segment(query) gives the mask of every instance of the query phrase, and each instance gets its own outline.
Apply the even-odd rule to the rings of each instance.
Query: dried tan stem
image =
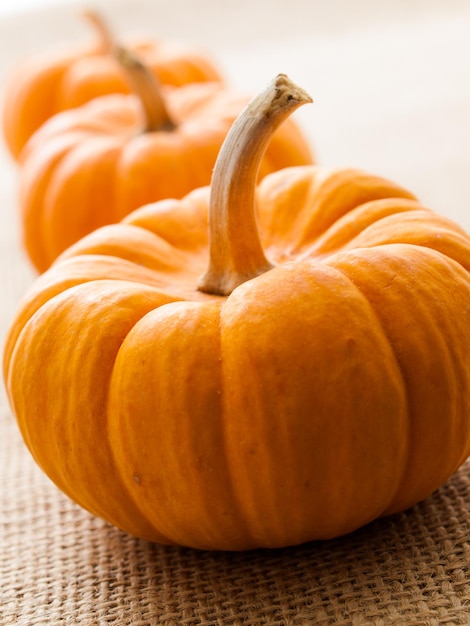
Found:
[[[100,47],[104,53],[112,53],[116,43],[115,39],[107,23],[101,15],[97,11],[90,9],[86,9],[82,11],[82,15],[86,21],[90,24],[98,36]]]
[[[116,46],[114,50],[114,54],[124,71],[133,91],[141,101],[144,121],[142,130],[143,132],[166,131],[170,131],[174,129],[176,125],[171,118],[166,106],[160,85],[157,79],[137,56],[129,50],[120,46]]]
[[[266,88],[247,105],[234,123],[221,148],[212,177],[209,214],[210,258],[208,270],[201,278],[198,287],[200,291],[218,295],[227,296],[240,284],[265,272],[273,267],[264,254],[257,229],[255,211],[255,194],[258,171],[267,146],[276,129],[297,107],[313,101],[310,96],[283,74],[279,74]]]

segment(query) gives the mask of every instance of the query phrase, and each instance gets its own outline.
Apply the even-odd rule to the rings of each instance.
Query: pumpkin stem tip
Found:
[[[94,9],[86,8],[81,11],[81,16],[91,25],[98,35],[100,45],[104,53],[105,52],[109,52],[113,50],[115,44],[113,36],[106,22],[99,12]]]
[[[294,83],[286,74],[280,73],[275,77],[274,82],[275,94],[274,101],[280,101],[281,106],[286,102],[291,101],[296,104],[302,104],[313,103],[313,99],[305,90]]]

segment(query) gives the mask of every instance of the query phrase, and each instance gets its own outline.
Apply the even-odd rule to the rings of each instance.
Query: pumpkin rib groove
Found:
[[[8,96],[5,100],[2,122],[3,133],[10,152],[15,159],[19,158],[22,149],[34,131],[56,111],[60,101],[60,89],[58,84],[66,72],[68,59],[64,59],[63,63],[58,63],[31,80],[21,75],[22,68],[20,67],[20,76],[16,76],[9,81]],[[40,66],[33,62],[32,66],[34,72],[34,66]]]
[[[45,216],[45,200],[50,191],[58,165],[78,141],[76,136],[64,139],[58,138],[52,140],[48,147],[47,157],[39,159],[34,154],[27,164],[23,164],[19,192],[23,225],[23,240],[33,262],[41,264],[48,253],[44,238],[37,237],[37,233],[44,229],[47,223]]]
[[[231,380],[226,371],[226,364],[227,360],[224,356],[224,329],[222,320],[224,315],[225,310],[230,304],[230,296],[222,302],[220,306],[218,328],[220,348],[220,394],[221,420],[223,435],[221,441],[222,445],[221,452],[226,460],[227,476],[228,483],[231,487],[231,499],[239,513],[237,522],[240,528],[243,528],[244,544],[243,549],[259,546],[256,536],[253,533],[249,522],[250,516],[246,514],[246,505],[244,506],[240,497],[239,491],[236,487],[237,480],[234,475],[233,464],[229,460],[230,439],[229,432],[231,424],[229,419],[227,406],[230,406],[230,401],[227,397],[227,390],[226,381]],[[237,445],[241,444],[237,439]]]
[[[110,223],[118,221],[116,206],[117,191],[115,182],[117,177],[117,161],[120,151],[120,142],[110,137],[99,137],[74,146],[55,168],[48,191],[45,197],[43,207],[43,231],[44,251],[47,256],[46,262],[49,266],[59,255],[82,236],[85,224],[93,231]],[[80,209],[77,211],[70,207],[70,197],[73,197]],[[81,171],[78,177],[76,171]],[[60,184],[55,183],[59,180]]]
[[[307,251],[300,253],[299,258],[307,258],[314,255],[316,258],[330,255],[342,250],[355,247],[354,242],[361,234],[390,216],[405,213],[412,212],[418,208],[423,209],[417,200],[403,198],[383,198],[376,200],[370,200],[353,208],[325,230],[323,234],[319,237]]]
[[[360,212],[369,207],[391,212],[393,208],[405,212],[419,203],[413,194],[382,179],[359,172],[362,184],[352,185],[351,180],[356,170],[347,170],[343,173],[336,170],[324,170],[313,164],[295,167],[285,168],[274,176],[270,175],[261,181],[258,190],[260,204],[263,208],[259,215],[260,235],[267,245],[279,245],[284,252],[287,243],[289,247],[289,256],[299,258],[307,258],[312,255],[318,257],[322,254],[333,253],[331,249],[321,250],[321,246],[325,244],[331,246],[331,236],[341,232],[340,227],[345,231],[358,232],[361,218]],[[371,181],[372,189],[368,191],[364,181]],[[295,213],[291,211],[291,202],[299,207]],[[391,197],[385,192],[391,188]],[[286,242],[286,232],[290,234]],[[352,197],[347,196],[350,189]],[[275,210],[268,211],[272,206]]]
[[[360,356],[359,337],[365,337],[358,323],[358,312],[370,312],[370,305],[357,291],[352,283],[333,267],[308,262],[304,264],[286,264],[236,288],[225,303],[225,324],[233,324],[229,341],[231,368],[226,370],[225,379],[230,382],[231,394],[226,398],[234,403],[237,419],[233,425],[228,454],[236,473],[235,481],[244,516],[250,523],[254,543],[268,547],[282,546],[285,535],[300,543],[311,538],[310,532],[317,538],[328,538],[353,529],[337,507],[343,497],[352,505],[363,498],[351,481],[350,464],[361,473],[366,466],[359,459],[366,455],[371,463],[376,452],[366,449],[358,456],[355,445],[362,447],[361,441],[357,441],[353,415],[336,403],[329,408],[338,408],[337,430],[329,428],[334,414],[330,415],[316,389],[319,376],[332,389],[332,396],[338,395],[338,385],[345,393],[352,381],[361,384],[363,374],[381,386],[385,399],[365,391],[365,403],[399,406],[401,383],[388,381],[367,366]],[[371,521],[388,502],[387,471],[380,476],[369,494],[371,501],[367,509],[349,514],[361,524]],[[329,324],[330,317],[321,301],[324,292],[326,301],[340,305],[342,314],[351,314],[354,329],[348,339],[339,338]],[[295,338],[294,354],[299,354],[299,345],[311,345],[311,351],[286,362],[277,346],[280,335],[285,342]],[[318,360],[319,346],[327,346],[344,364],[340,370],[332,371]],[[377,353],[387,359],[387,371],[394,376],[394,365],[387,357],[391,349],[384,338]],[[244,371],[257,372],[245,389],[240,387]],[[334,445],[335,453],[323,466],[323,449]],[[367,432],[379,433],[380,425],[367,418]],[[276,318],[275,328],[263,323],[265,315]],[[326,509],[330,525],[329,531],[324,527],[321,518]],[[294,372],[301,372],[306,384],[302,388],[295,382],[298,377]],[[343,301],[338,294],[340,285],[345,287],[349,296]],[[297,422],[300,405],[304,420]],[[394,433],[395,448],[402,449]],[[302,301],[301,311],[292,303]],[[312,298],[312,287],[319,300]],[[296,397],[303,397],[299,407]],[[270,486],[265,494],[263,485]],[[351,446],[349,435],[356,444]],[[347,355],[353,359],[349,366]],[[314,323],[321,323],[321,331]],[[324,488],[331,483],[330,490]]]
[[[171,295],[178,300],[211,301],[218,297],[194,289],[194,283],[200,273],[199,269],[203,264],[197,254],[180,250],[178,266],[172,256],[172,248],[168,250],[167,264],[163,256],[155,257],[143,248],[140,255],[136,256],[136,247],[132,248],[120,247],[116,243],[108,245],[96,243],[88,250],[81,250],[76,253],[63,255],[60,259],[60,264],[68,263],[69,271],[73,276],[76,270],[78,274],[73,277],[74,282],[88,282],[102,279],[129,280],[138,284],[143,284]],[[188,277],[184,280],[178,280],[178,274],[187,269]],[[173,273],[174,281],[168,283],[168,277]],[[111,274],[105,274],[108,267]],[[155,235],[156,240],[160,240],[159,236]],[[90,239],[95,236],[92,232]],[[110,229],[115,227],[111,224]],[[54,264],[50,269],[54,269]]]
[[[351,250],[364,249],[397,244],[429,249],[459,263],[466,271],[470,271],[470,253],[468,249],[468,236],[450,221],[436,214],[430,210],[423,207],[419,210],[392,214],[371,224],[350,241],[336,252]],[[430,224],[423,228],[422,216],[425,216]]]
[[[109,412],[117,416],[111,428],[111,439],[116,461],[131,498],[143,516],[168,543],[179,543],[198,548],[206,548],[212,545],[230,546],[237,542],[244,545],[246,541],[241,530],[241,519],[233,503],[231,482],[223,449],[223,425],[220,356],[217,346],[220,338],[212,332],[219,324],[219,303],[197,303],[182,300],[160,306],[139,320],[124,341],[116,358],[109,401]],[[190,343],[198,342],[199,350],[195,349],[196,361],[201,350],[210,358],[197,373],[191,365],[192,359],[187,358],[189,351],[184,349],[189,340],[181,330],[194,322],[199,333]],[[171,365],[178,374],[186,379],[192,391],[182,392],[174,378],[165,380],[157,373]],[[149,369],[155,373],[157,382],[150,388],[146,383]],[[143,408],[149,420],[133,422],[133,414],[140,415]],[[182,483],[173,478],[185,472],[188,480]],[[152,450],[160,462],[151,459]],[[180,343],[176,346],[172,340],[177,336]],[[145,447],[139,456],[140,441]],[[214,376],[205,376],[207,368]],[[166,408],[159,413],[160,402]],[[197,541],[189,538],[198,535]],[[193,411],[185,410],[190,405]],[[132,478],[130,472],[139,479]]]
[[[467,301],[470,293],[470,277],[459,263],[436,250],[411,244],[390,244],[371,249],[360,249],[339,254],[330,261],[350,275],[356,285],[360,281],[373,300],[373,305],[383,309],[380,317],[390,330],[387,334],[406,384],[409,425],[409,453],[404,466],[403,477],[396,493],[384,515],[395,513],[428,496],[457,469],[469,452],[469,435],[464,431],[469,408],[465,403],[465,395],[459,391],[469,389],[470,384],[464,365],[466,355],[456,336],[456,325],[465,326],[465,322],[449,317],[448,306],[452,312],[461,305],[462,299]],[[384,288],[378,274],[376,284],[372,280],[374,267],[386,268],[387,264],[400,268],[398,278],[403,282],[395,287],[394,281],[390,282],[389,289],[394,289],[394,295]],[[428,385],[441,388],[439,401],[423,406],[427,396],[424,392]],[[444,304],[437,296],[439,288],[446,289],[455,281],[455,286],[448,295],[448,304]],[[419,341],[424,331],[428,336],[432,349]],[[448,455],[437,461],[444,441]],[[424,381],[423,389],[416,380],[416,371],[422,372],[419,382]],[[424,463],[427,467],[427,473],[422,475],[421,468]],[[449,414],[444,422],[440,410]],[[436,308],[430,314],[430,304]],[[401,332],[405,325],[406,335]]]
[[[113,481],[119,480],[120,487],[128,497],[128,499],[121,497],[113,502],[111,506],[104,504],[104,512],[102,503],[98,508],[92,508],[85,506],[88,510],[119,527],[126,528],[135,533],[140,532],[142,537],[146,536],[145,524],[139,521],[139,526],[132,531],[132,518],[129,525],[130,511],[129,501],[133,502],[126,484],[122,479],[120,469],[115,456],[113,448],[109,439],[109,397],[112,381],[112,377],[117,357],[127,336],[132,330],[150,311],[144,310],[142,314],[133,320],[131,326],[127,328],[126,336],[122,337],[112,360],[112,367],[106,379],[106,384],[99,390],[103,392],[103,422],[101,430],[106,436],[106,441],[110,463],[114,470],[112,477]],[[140,292],[142,291],[142,285],[135,283],[129,283],[130,288]],[[106,512],[111,508],[118,513],[114,520],[110,519]],[[153,539],[170,545],[173,543],[164,537],[157,537],[153,536]],[[168,295],[155,290],[155,296],[159,296],[168,302]],[[118,287],[120,293],[126,293],[120,281],[116,281],[116,287]],[[124,514],[125,523],[119,523],[119,513],[120,509]],[[134,501],[136,512],[141,513],[140,509]],[[94,291],[98,281],[96,281],[90,287]],[[121,502],[125,502],[125,507],[121,509]],[[150,529],[152,525],[146,520]],[[139,294],[141,300],[145,299]],[[101,284],[109,282],[105,280]],[[151,306],[150,312],[154,308]],[[100,440],[101,445],[104,440]],[[77,438],[70,437],[72,440]]]
[[[403,198],[409,200],[416,200],[416,197],[407,190],[387,180],[353,168],[342,170],[328,170],[324,172],[315,166],[310,164],[310,170],[315,172],[315,178],[309,191],[310,197],[307,203],[303,206],[301,216],[303,223],[300,236],[295,245],[295,249],[299,250],[305,245],[307,236],[311,239],[316,239],[338,221],[346,216],[357,207],[367,202],[389,198]]]
[[[411,453],[411,425],[410,394],[407,381],[393,345],[391,338],[385,328],[384,323],[362,288],[359,285],[344,269],[337,266],[334,262],[334,256],[325,263],[335,268],[343,277],[351,283],[364,300],[368,303],[376,321],[384,337],[389,345],[395,361],[397,370],[400,372],[401,384],[403,395],[403,403],[405,408],[406,420],[408,427],[406,436],[404,440],[405,451],[404,455],[407,460]],[[389,508],[392,502],[394,502],[401,486],[407,470],[407,463],[401,463],[401,469],[400,476],[396,483],[396,488],[391,494],[387,504],[377,517],[382,517]],[[396,274],[386,287],[390,285],[396,279]]]
[[[103,280],[111,280],[141,285],[154,289],[163,293],[168,293],[167,289],[162,289],[166,284],[159,278],[154,270],[122,257],[92,253],[61,258],[60,265],[53,265],[46,274],[41,275],[36,279],[35,284],[22,306],[22,327],[45,302],[81,284]],[[8,338],[4,346],[3,358],[5,377],[12,357],[12,348],[18,339],[19,335],[17,329],[21,326],[17,324],[11,330]],[[175,293],[175,299],[179,296]]]
[[[227,429],[229,425],[229,418],[227,414],[226,391],[225,383],[226,378],[224,364],[225,364],[223,344],[223,333],[222,316],[224,307],[226,306],[227,300],[222,300],[219,307],[217,328],[219,352],[218,361],[219,377],[218,382],[219,404],[219,419],[221,432],[221,436],[219,442],[220,447],[218,451],[220,458],[224,459],[224,465],[226,476],[226,489],[221,497],[225,499],[230,492],[229,499],[233,510],[232,513],[236,519],[236,523],[237,531],[242,538],[238,540],[241,546],[241,549],[253,542],[249,527],[246,523],[246,519],[242,511],[235,486],[235,482],[231,465],[228,460],[228,442]],[[228,537],[227,546],[236,539]],[[233,544],[227,549],[233,549]]]
[[[150,528],[147,534],[140,532],[137,535],[144,540],[155,541],[164,545],[175,545],[166,534],[161,531],[161,529],[157,529],[153,520],[150,520],[146,512],[135,497],[134,492],[126,481],[123,475],[120,461],[117,456],[116,447],[111,441],[109,432],[110,424],[110,416],[113,412],[111,406],[111,396],[113,389],[117,361],[122,351],[127,338],[132,330],[131,328],[123,340],[116,354],[110,375],[106,402],[106,413],[108,426],[106,430],[108,439],[110,453],[112,458],[113,464],[116,467],[119,479],[127,495],[127,499],[122,500],[127,504],[130,501],[139,513],[139,517],[147,522]],[[121,530],[128,531],[124,526]],[[137,325],[137,321],[133,328]]]
[[[33,455],[38,463],[61,489],[87,510],[109,520],[106,512],[109,507],[100,498],[107,499],[109,492],[118,493],[120,488],[113,480],[115,472],[110,465],[111,458],[105,449],[104,406],[107,394],[106,369],[114,362],[113,353],[122,340],[120,327],[132,325],[139,316],[162,300],[162,296],[152,289],[129,283],[103,280],[99,282],[80,284],[57,295],[44,303],[23,326],[9,364],[8,392],[14,401],[13,373],[17,372],[17,383],[30,389],[41,388],[40,400],[34,408],[35,420],[20,404],[15,403],[18,422]],[[36,340],[36,353],[41,352],[49,366],[36,373],[28,360],[29,344],[33,336]],[[85,440],[95,448],[94,461],[83,463],[81,452]],[[94,471],[90,467],[96,467],[97,473],[105,472],[107,481],[88,481],[87,476]],[[60,388],[54,389],[55,376],[50,373],[53,367],[63,383]],[[74,316],[74,304],[80,301],[81,316]],[[54,339],[46,332],[50,323],[54,328]],[[64,344],[61,338],[75,336],[75,340]],[[120,527],[119,516],[114,515],[111,521]],[[100,332],[96,333],[95,318],[100,320]],[[79,413],[74,412],[74,401],[82,407]],[[132,521],[129,515],[125,525],[132,528]],[[76,389],[74,395],[67,392],[72,386]],[[69,359],[63,352],[65,348],[69,350]],[[128,310],[132,315],[120,315]],[[167,302],[169,298],[166,293],[163,297]],[[121,498],[116,495],[118,504]],[[91,333],[93,341],[88,340]]]

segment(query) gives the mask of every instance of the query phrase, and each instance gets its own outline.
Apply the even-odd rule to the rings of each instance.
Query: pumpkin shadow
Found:
[[[435,494],[406,512],[378,520],[344,537],[287,548],[270,550],[263,549],[244,552],[211,552],[160,546],[136,539],[108,527],[104,533],[107,551],[114,556],[108,563],[109,594],[117,611],[133,604],[133,613],[151,624],[274,624],[290,626],[294,624],[439,624],[443,616],[458,623],[470,623],[469,543],[470,463],[468,463]]]

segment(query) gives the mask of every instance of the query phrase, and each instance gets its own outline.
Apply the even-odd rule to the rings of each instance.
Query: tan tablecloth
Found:
[[[430,498],[404,514],[376,522],[340,540],[280,550],[232,554],[202,553],[184,549],[165,548],[135,540],[82,511],[58,491],[33,463],[21,440],[2,391],[0,397],[0,625],[54,625],[235,625],[239,626],[316,624],[363,625],[407,624],[429,626],[470,623],[470,463],[466,465]],[[233,84],[256,92],[282,70],[312,94],[316,102],[295,114],[314,142],[319,160],[326,165],[358,166],[393,179],[414,191],[425,203],[470,228],[470,5],[464,1],[376,2],[369,0],[244,0],[220,2],[213,0],[131,1],[95,2],[106,11],[119,33],[136,28],[159,36],[191,40],[218,54],[221,67]],[[34,277],[19,244],[15,168],[3,148],[0,154],[0,331],[2,340],[19,300]],[[0,85],[15,61],[56,41],[85,37],[85,28],[75,15],[77,7],[64,2],[54,8],[0,18]]]

